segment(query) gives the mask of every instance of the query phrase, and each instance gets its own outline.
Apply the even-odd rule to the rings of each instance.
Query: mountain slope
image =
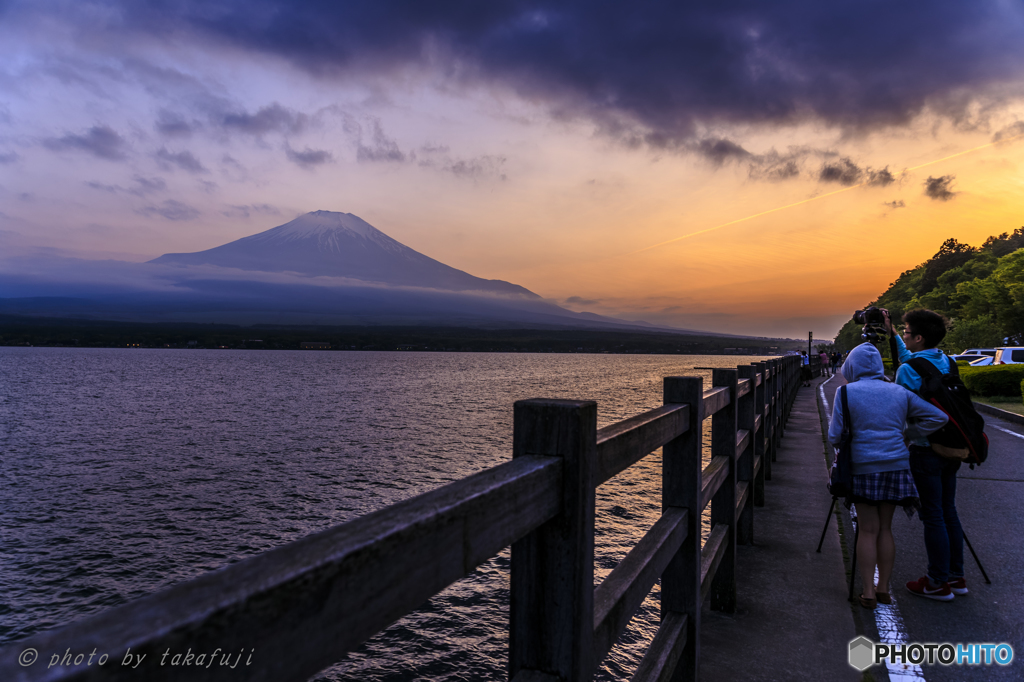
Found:
[[[352,214],[316,210],[272,229],[201,252],[165,254],[149,262],[166,265],[210,265],[262,272],[292,272],[310,276],[335,276],[400,286],[411,286],[459,292],[479,291],[537,299],[537,295],[520,286],[499,280],[486,280],[441,263],[404,245]]]

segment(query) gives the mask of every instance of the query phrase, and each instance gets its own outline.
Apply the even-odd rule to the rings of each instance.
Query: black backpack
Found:
[[[925,358],[913,358],[906,363],[920,375],[922,384],[918,394],[924,399],[942,410],[949,418],[948,423],[928,437],[933,450],[942,456],[961,459],[973,466],[984,462],[987,458],[989,441],[984,431],[984,420],[974,407],[969,392],[960,379],[958,367],[954,361],[949,360],[950,372],[944,375],[935,365]]]

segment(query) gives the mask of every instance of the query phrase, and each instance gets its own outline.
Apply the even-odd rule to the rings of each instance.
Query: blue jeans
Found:
[[[928,576],[933,582],[944,583],[964,576],[963,533],[955,506],[956,474],[962,464],[959,460],[944,458],[935,453],[930,448],[911,445],[910,450],[910,468],[921,499],[920,517],[924,524],[924,537],[928,560]]]

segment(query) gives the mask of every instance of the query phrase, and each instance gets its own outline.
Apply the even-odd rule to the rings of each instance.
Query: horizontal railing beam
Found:
[[[745,481],[741,481],[737,483],[736,494],[736,502],[735,517],[738,521],[745,505],[749,494],[749,482]]]
[[[664,617],[654,639],[651,643],[630,682],[670,682],[686,643],[689,625],[687,615],[676,612],[667,612]]]
[[[707,390],[703,393],[704,417],[709,417],[723,408],[729,405],[731,399],[728,387],[720,387]]]
[[[81,678],[82,668],[59,666],[44,672],[19,666],[14,654],[30,647],[40,651],[98,651],[121,657],[128,649],[153,661],[164,651],[257,651],[252,667],[226,678],[223,668],[200,672],[189,666],[147,666],[146,681],[243,679],[304,682],[351,650],[558,513],[561,508],[562,458],[527,455],[378,511],[296,541],[67,626],[32,636],[7,649],[0,661],[0,679],[9,682],[51,682]]]
[[[655,450],[687,431],[689,427],[689,404],[675,404],[663,406],[598,430],[597,435],[597,461],[595,475],[596,486],[602,484]]]
[[[749,393],[753,388],[753,384],[750,378],[746,378],[738,381],[737,384],[737,393],[736,391],[737,398],[742,397]]]
[[[751,433],[748,429],[738,429],[736,435],[736,458],[740,457],[746,448],[750,441]]]
[[[705,508],[719,488],[724,480],[728,477],[729,471],[729,458],[726,456],[717,456],[712,458],[708,465],[705,467],[702,473],[702,500],[701,511]]]
[[[670,507],[597,588],[594,595],[594,630],[593,647],[595,668],[599,666],[618,638],[625,629],[655,583],[661,575],[687,535],[687,509]]]
[[[701,585],[700,592],[702,604],[707,595],[716,571],[724,555],[726,548],[729,528],[727,524],[722,523],[714,526],[701,552]]]

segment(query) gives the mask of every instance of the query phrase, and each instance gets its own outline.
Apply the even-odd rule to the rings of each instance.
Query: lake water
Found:
[[[541,397],[597,400],[599,427],[659,406],[664,375],[701,375],[710,388],[710,372],[693,367],[735,367],[761,358],[745,356],[586,355],[0,348],[0,645],[62,625],[378,509],[511,459],[512,405],[518,399]],[[323,680],[474,680],[506,678],[509,550],[505,551],[316,677]],[[660,514],[660,454],[655,453],[598,489],[596,576],[603,579]],[[599,679],[628,679],[658,627],[656,588],[599,673]]]

